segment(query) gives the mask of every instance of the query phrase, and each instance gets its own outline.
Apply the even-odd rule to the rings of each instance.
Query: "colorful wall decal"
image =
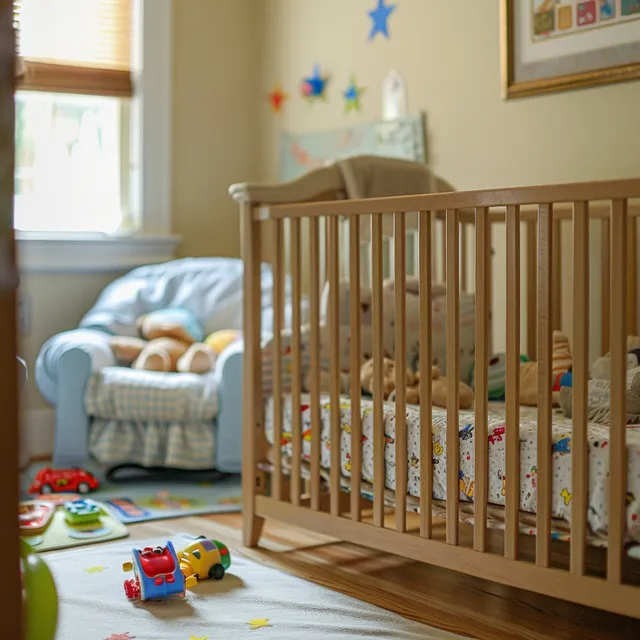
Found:
[[[360,111],[361,106],[360,103],[360,96],[365,91],[363,87],[358,86],[355,75],[351,75],[349,84],[343,94],[345,101],[345,112],[348,113],[352,111]]]
[[[373,24],[369,36],[369,40],[373,40],[378,33],[382,34],[385,38],[389,39],[388,21],[390,16],[395,9],[397,5],[386,5],[384,0],[377,0],[377,7],[369,12],[369,15],[373,22]]]
[[[312,75],[302,79],[301,92],[303,97],[310,101],[318,99],[326,100],[326,90],[329,80],[329,76],[321,74],[320,66],[316,64],[314,67]]]
[[[279,113],[283,111],[285,101],[289,98],[288,94],[283,91],[280,84],[278,84],[267,97],[268,97],[273,113]]]

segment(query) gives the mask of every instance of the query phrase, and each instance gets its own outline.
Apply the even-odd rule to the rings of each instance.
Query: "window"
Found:
[[[19,82],[16,97],[16,167],[15,226],[20,269],[27,272],[114,271],[171,259],[180,238],[171,235],[171,80],[172,46],[171,19],[173,0],[13,0],[19,52],[25,61],[26,73]]]
[[[128,134],[129,102],[131,96],[132,0],[15,0],[14,6],[19,52],[25,61],[26,72],[16,93],[16,156],[14,218],[17,230],[53,232],[114,232],[133,228],[128,200],[129,144]]]

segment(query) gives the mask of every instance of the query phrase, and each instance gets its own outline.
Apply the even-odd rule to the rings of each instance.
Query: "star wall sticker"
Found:
[[[210,636],[193,636],[193,635],[189,637],[189,640],[209,640],[210,638]]]
[[[314,65],[313,73],[310,77],[303,78],[301,85],[301,90],[302,96],[310,101],[321,98],[321,99],[326,100],[326,90],[329,80],[329,76],[325,75],[322,75],[319,65]]]
[[[360,95],[364,92],[364,88],[357,85],[355,75],[351,75],[350,82],[343,94],[345,101],[345,112],[348,113],[352,111],[360,111],[361,106],[360,103]]]
[[[284,103],[289,98],[288,94],[284,92],[279,84],[278,84],[268,96],[269,101],[271,105],[272,111],[275,113],[279,113],[283,111]]]
[[[254,630],[265,627],[270,627],[271,625],[269,623],[269,619],[265,618],[266,619],[253,619],[248,622],[250,626],[250,630]]]
[[[374,39],[378,33],[382,34],[385,38],[389,39],[388,21],[391,14],[396,9],[396,5],[386,5],[384,0],[377,0],[377,7],[373,10],[369,11],[369,15],[373,23],[369,36],[370,41]]]

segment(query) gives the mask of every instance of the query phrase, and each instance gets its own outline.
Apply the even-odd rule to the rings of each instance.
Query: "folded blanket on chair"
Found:
[[[434,175],[426,165],[402,159],[374,156],[362,155],[336,161],[336,165],[342,174],[348,199],[356,199],[455,191],[450,184]]]

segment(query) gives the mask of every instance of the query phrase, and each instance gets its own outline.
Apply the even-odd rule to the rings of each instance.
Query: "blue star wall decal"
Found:
[[[378,33],[380,33],[389,40],[388,20],[391,14],[395,9],[397,5],[385,5],[385,0],[378,0],[377,6],[374,10],[369,11],[369,15],[373,22],[373,24],[369,36],[369,40],[373,40]]]
[[[345,112],[349,113],[351,110],[360,111],[360,95],[364,92],[364,88],[357,85],[355,75],[351,75],[350,82],[343,94],[345,101]]]
[[[301,86],[301,90],[302,96],[310,100],[319,98],[326,99],[326,87],[330,77],[321,74],[319,65],[315,65],[312,75],[303,79]]]

